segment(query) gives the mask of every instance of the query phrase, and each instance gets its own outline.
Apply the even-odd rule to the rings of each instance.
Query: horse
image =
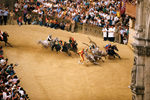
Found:
[[[94,58],[97,56],[94,57],[94,56],[87,53],[88,49],[87,49],[83,51],[85,52],[84,53],[87,60],[96,65],[99,63],[95,62],[98,60]]]
[[[38,42],[40,45],[41,43],[44,48],[48,48],[50,46],[50,42],[47,40],[39,40]]]
[[[66,42],[64,42],[64,45],[62,47],[62,52],[65,52],[69,55],[67,56],[71,56],[71,54],[69,50]]]
[[[116,45],[113,45],[109,47],[107,51],[106,51],[109,56],[115,58],[116,55],[119,59],[121,59],[120,55],[119,54],[115,52],[116,51],[114,50],[119,51]]]
[[[69,50],[74,52],[74,53],[78,54],[78,50],[77,45],[78,45],[76,41],[73,42],[75,43],[69,44],[71,43],[66,43],[67,46]]]
[[[56,52],[58,52],[62,49],[61,48],[60,44],[56,44],[59,42],[58,38],[54,38],[56,39],[52,39],[50,42],[50,46],[52,51],[53,51],[55,47]]]
[[[10,47],[14,47],[9,43],[8,42],[8,38],[9,36],[7,32],[3,32],[2,36],[3,38],[4,39],[0,38],[0,42],[1,41],[5,42],[5,46],[7,46],[7,43]]]
[[[97,46],[95,49],[91,49],[91,53],[94,55],[97,55],[101,57],[105,57],[106,60],[107,53],[103,51],[99,50],[99,48]]]
[[[59,52],[61,50],[61,46],[59,44],[55,44],[54,45],[53,44],[51,48],[52,52],[55,47],[56,52]]]
[[[43,47],[48,48],[50,45],[51,47],[51,41],[53,41],[52,36],[51,34],[47,36],[49,37],[45,40],[42,40],[38,41],[38,43],[43,45]]]
[[[52,40],[50,43],[51,50],[53,51],[55,47],[56,52],[62,51],[63,52],[67,53],[69,57],[70,55],[71,57],[71,54],[68,50],[68,48],[66,42],[64,42],[64,45],[57,44],[56,42],[59,42],[56,40]],[[62,49],[62,50],[61,51],[61,49]]]

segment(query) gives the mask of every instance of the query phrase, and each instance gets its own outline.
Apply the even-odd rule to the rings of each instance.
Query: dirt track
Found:
[[[47,38],[48,34],[53,34],[53,37],[59,37],[60,39],[68,41],[69,36],[73,36],[78,42],[79,49],[86,47],[82,42],[89,43],[88,36],[84,34],[70,33],[65,31],[48,28],[37,26],[24,26],[18,27],[20,26],[0,26],[0,30],[8,32],[10,36],[8,41],[14,46],[13,48],[7,47],[4,48],[5,57],[9,57],[9,62],[17,63],[20,65],[15,68],[17,74],[21,80],[21,84],[27,92],[32,100],[131,100],[131,93],[128,87],[130,83],[130,74],[133,62],[133,52],[129,48],[129,47],[125,45],[121,45],[117,44],[119,51],[120,56],[121,55],[122,59],[109,60],[107,59],[104,63],[100,62],[100,65],[96,66],[90,63],[81,65],[82,64],[78,64],[79,57],[77,55],[73,55],[70,57],[63,53],[59,53],[53,52],[49,49],[42,48],[42,46],[37,44],[38,40],[43,40]],[[98,37],[90,36],[90,38],[96,42],[101,48],[108,43],[103,41]],[[0,45],[4,45],[4,43],[0,42]]]

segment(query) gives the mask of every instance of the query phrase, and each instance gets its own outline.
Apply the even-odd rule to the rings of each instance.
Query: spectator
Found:
[[[3,23],[3,14],[4,12],[1,6],[0,8],[0,25],[4,24]]]
[[[27,16],[27,10],[26,7],[23,11],[23,19],[26,26],[27,19],[26,14]]]
[[[119,28],[116,24],[115,26],[115,34],[114,32],[115,38],[115,42],[119,43]]]
[[[105,25],[103,29],[102,29],[104,41],[108,40],[107,35],[107,31],[108,31]]]
[[[16,75],[15,70],[14,72],[14,67],[18,66],[16,65],[18,64],[13,65],[12,62],[9,66],[8,63],[8,59],[0,58],[0,100],[29,100],[29,98],[25,91],[22,87],[19,86],[20,81]]]
[[[36,18],[34,16],[33,20],[32,25],[34,25],[38,24],[38,22]]]
[[[124,27],[121,27],[120,32],[120,39],[121,39],[120,43],[123,44],[124,32],[126,31],[122,28]]]
[[[4,11],[3,17],[4,23],[5,26],[7,24],[8,16],[9,13],[7,7]]]
[[[67,22],[65,26],[65,30],[70,31],[70,24]]]
[[[45,19],[45,26],[49,27],[49,20],[47,16]]]
[[[59,27],[59,23],[58,20],[54,20],[54,27],[55,29]]]
[[[75,27],[75,21],[73,20],[71,20],[71,31],[73,34]]]
[[[59,26],[60,26],[60,29],[64,30],[65,29],[65,25],[64,22],[61,22]]]
[[[9,24],[13,24],[14,26],[14,20],[15,12],[14,14],[13,10],[11,10],[9,18]]]
[[[109,41],[114,42],[114,30],[113,26],[110,26],[108,30],[108,37]]]
[[[38,18],[40,26],[44,25],[43,24],[42,16],[38,16],[40,17]]]
[[[29,26],[31,23],[30,24],[31,18],[31,14],[28,13],[26,16],[26,18]]]
[[[23,25],[23,20],[21,15],[17,20],[17,22],[19,26]]]

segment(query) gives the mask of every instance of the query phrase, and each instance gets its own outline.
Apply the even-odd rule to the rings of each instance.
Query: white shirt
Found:
[[[1,59],[0,62],[1,65],[5,65],[6,61],[5,59]]]
[[[114,28],[109,28],[108,32],[109,30],[108,37],[114,37]]]
[[[114,20],[115,22],[119,20],[120,19],[116,16],[115,15]]]
[[[22,97],[24,95],[24,91],[23,90],[19,90],[19,92],[21,95]]]
[[[103,28],[102,30],[103,34],[103,37],[107,37],[107,28]]]
[[[6,92],[3,92],[3,99],[6,100],[7,98],[7,96]]]
[[[121,28],[120,33],[123,37],[124,33],[124,30],[122,29]]]
[[[3,13],[4,11],[0,9],[0,16],[3,16]]]

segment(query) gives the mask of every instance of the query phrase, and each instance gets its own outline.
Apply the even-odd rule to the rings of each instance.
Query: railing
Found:
[[[77,23],[75,29],[75,31],[79,33],[88,34],[96,36],[98,36],[102,37],[102,28],[95,25],[86,24],[80,25],[82,24]]]

